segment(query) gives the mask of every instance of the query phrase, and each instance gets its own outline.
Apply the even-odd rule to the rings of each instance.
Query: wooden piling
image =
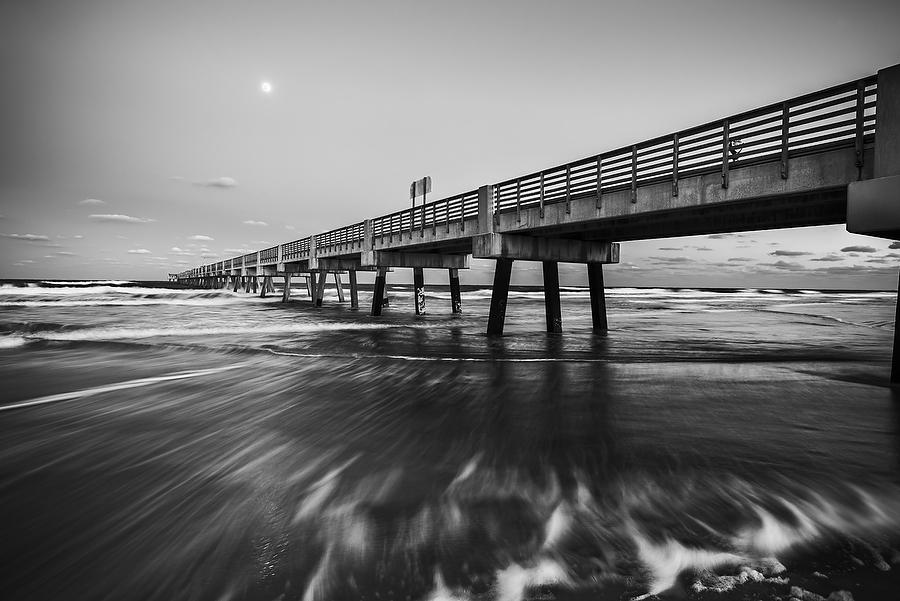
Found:
[[[451,297],[452,314],[462,314],[461,301],[460,284],[459,280],[458,269],[452,268],[449,271],[449,278]]]
[[[608,330],[603,272],[603,263],[587,263],[588,279],[589,284],[592,316],[593,333],[604,333]]]
[[[379,268],[376,275],[375,283],[373,293],[371,315],[374,316],[380,316],[382,313],[382,308],[384,303],[384,299],[386,283],[386,278],[387,268]]]
[[[506,258],[497,258],[496,263],[487,331],[488,336],[496,335],[497,336],[502,335],[504,326],[511,272],[513,260]]]
[[[351,269],[349,273],[350,297],[351,309],[358,309],[358,290],[357,277],[356,270]]]
[[[545,307],[546,323],[547,333],[562,333],[561,309],[559,283],[558,266],[557,261],[543,261],[543,280]]]
[[[424,268],[413,268],[414,282],[414,290],[415,312],[416,315],[423,315],[426,313],[425,306],[424,273]]]

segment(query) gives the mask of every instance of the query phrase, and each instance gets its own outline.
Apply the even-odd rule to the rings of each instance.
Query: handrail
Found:
[[[747,111],[637,143],[502,181],[494,185],[493,211],[497,213],[515,212],[556,203],[565,203],[568,211],[572,200],[595,197],[599,208],[603,194],[631,189],[631,202],[636,202],[638,188],[670,181],[673,196],[677,196],[679,179],[721,172],[721,186],[728,188],[730,169],[764,163],[781,162],[781,178],[788,178],[789,158],[849,147],[855,148],[857,167],[861,169],[864,146],[874,137],[877,97],[877,74],[867,77]],[[457,223],[463,232],[466,220],[478,218],[478,189],[376,217],[371,220],[372,239],[419,233],[442,226],[449,232],[451,224]],[[364,221],[315,235],[315,249],[358,243],[365,239],[366,229]],[[307,237],[260,251],[260,261],[277,260],[280,247],[282,261],[305,259],[311,255],[311,238]],[[257,265],[257,253],[251,253],[223,262],[210,264],[184,273],[198,276],[206,271]]]

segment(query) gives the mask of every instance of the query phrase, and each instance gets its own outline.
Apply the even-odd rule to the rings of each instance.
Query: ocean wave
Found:
[[[227,325],[202,327],[142,328],[115,327],[111,328],[89,328],[72,331],[52,331],[32,332],[13,336],[28,341],[109,341],[130,340],[163,337],[233,336],[240,334],[290,334],[317,333],[337,331],[381,330],[395,328],[422,328],[428,326],[412,325],[398,325],[382,323],[349,323],[322,322],[304,324],[296,323],[267,325]]]

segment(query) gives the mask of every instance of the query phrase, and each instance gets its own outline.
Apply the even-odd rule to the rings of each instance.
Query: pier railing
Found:
[[[877,97],[877,75],[868,77],[635,144],[503,181],[494,185],[493,211],[497,213],[510,213],[565,202],[567,211],[573,199],[595,198],[599,208],[604,194],[630,190],[632,202],[636,202],[638,188],[669,182],[673,196],[677,196],[679,179],[720,172],[722,187],[728,188],[730,169],[765,163],[780,163],[781,178],[788,178],[791,158],[843,148],[855,148],[857,168],[862,169],[865,146],[874,140]],[[458,223],[460,235],[465,231],[465,221],[478,218],[478,189],[371,219],[371,237],[383,239],[443,227],[449,233],[452,224]],[[361,244],[367,234],[364,221],[315,235],[315,249]],[[218,270],[257,266],[257,252],[180,273],[183,278]],[[297,261],[311,257],[312,236],[280,245],[281,261]],[[277,261],[279,246],[259,251],[259,262],[270,263]]]

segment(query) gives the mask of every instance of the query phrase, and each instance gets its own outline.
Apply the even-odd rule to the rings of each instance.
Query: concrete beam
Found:
[[[900,64],[878,71],[878,92],[875,143],[874,174],[875,178],[900,175]]]
[[[361,258],[364,266],[371,268],[385,268],[389,267],[410,268],[468,269],[469,265],[469,255],[447,255],[435,253],[411,253],[380,251],[372,251],[362,254]]]
[[[900,239],[900,174],[876,179],[851,182],[848,187],[847,216],[846,228],[849,232],[893,239]]]
[[[557,238],[548,238],[509,234],[487,233],[472,238],[473,256],[477,258],[506,258],[518,260],[551,261],[573,263],[619,263],[619,243],[587,241]]]

